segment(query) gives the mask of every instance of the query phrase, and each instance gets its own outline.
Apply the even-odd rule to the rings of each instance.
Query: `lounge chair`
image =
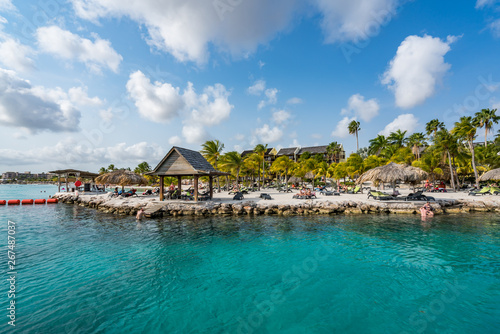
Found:
[[[435,201],[435,198],[430,196],[423,195],[423,191],[418,191],[414,193],[411,193],[407,196],[405,197],[405,201]]]
[[[378,191],[369,191],[368,196],[367,198],[369,199],[370,197],[376,200],[391,200],[395,199],[395,197],[389,194]]]
[[[491,194],[491,188],[493,187],[486,186],[479,190],[475,189],[471,190],[468,194],[470,196],[483,195],[487,194]]]
[[[356,186],[354,189],[346,191],[348,192],[346,193],[354,194],[361,193],[362,190],[360,186]]]
[[[139,196],[136,194],[136,189],[133,189],[129,190],[129,191],[122,194],[121,195],[121,196],[126,197],[137,196],[135,197]]]

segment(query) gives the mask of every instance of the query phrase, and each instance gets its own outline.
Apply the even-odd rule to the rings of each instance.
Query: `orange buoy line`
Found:
[[[46,200],[44,199],[34,199],[36,200],[31,199],[15,200],[7,200],[9,201],[4,200],[0,200],[0,206],[5,205],[13,206],[14,205],[26,205],[41,204],[45,204],[45,203],[49,204],[53,204],[58,203],[58,199],[56,198],[51,198]]]

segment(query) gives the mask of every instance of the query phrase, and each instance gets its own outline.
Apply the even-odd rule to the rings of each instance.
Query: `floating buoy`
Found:
[[[37,199],[33,202],[36,204],[45,204],[46,202],[46,200],[44,199]]]
[[[56,198],[52,198],[47,200],[47,204],[54,203],[58,203],[58,199]]]
[[[21,204],[24,205],[30,205],[31,203],[31,206],[34,202],[34,200],[32,199],[25,199],[21,201]]]
[[[0,200],[0,205],[6,205],[7,201],[6,203],[6,200]]]
[[[20,200],[8,200],[7,204],[10,205],[20,205]]]

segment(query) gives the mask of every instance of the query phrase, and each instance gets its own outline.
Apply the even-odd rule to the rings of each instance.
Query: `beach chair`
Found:
[[[395,199],[394,196],[378,191],[369,191],[368,196],[367,198],[369,199],[370,197],[374,199],[375,200],[388,200]]]
[[[362,190],[360,186],[356,186],[356,187],[352,189],[347,191],[347,193],[354,194],[361,193],[361,189]]]
[[[500,193],[500,188],[496,187],[490,187],[490,194],[493,195],[499,195]]]
[[[491,187],[487,186],[479,190],[475,189],[471,190],[468,194],[470,196],[483,195],[487,194],[491,194]]]
[[[423,195],[423,191],[418,191],[414,193],[411,193],[403,199],[405,199],[405,201],[435,201],[435,198],[430,196]]]

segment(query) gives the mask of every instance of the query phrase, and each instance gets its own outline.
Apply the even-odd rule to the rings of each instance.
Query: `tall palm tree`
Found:
[[[370,140],[369,143],[370,143],[369,150],[369,154],[379,156],[383,149],[384,149],[389,145],[389,141],[386,137],[382,135],[379,135],[375,138]]]
[[[454,170],[452,162],[452,152],[455,152],[457,149],[457,138],[445,129],[440,129],[436,134],[434,138],[437,147],[443,151],[447,155],[450,172],[451,178],[451,185],[454,190],[456,190],[455,181]]]
[[[265,169],[265,155],[267,151],[268,145],[268,144],[262,145],[264,144],[257,144],[254,149],[254,152],[258,154],[262,157],[262,187],[264,187],[265,177],[264,179]],[[260,183],[259,185],[259,191],[260,189]]]
[[[427,145],[424,134],[422,133],[414,133],[408,137],[408,146],[412,146],[412,150],[415,155],[416,155],[418,161],[420,158],[420,148]]]
[[[455,135],[466,143],[471,153],[471,161],[474,173],[476,185],[479,186],[477,168],[476,169],[475,159],[474,144],[473,142],[476,136],[476,128],[473,123],[472,116],[462,116],[459,122],[455,122],[455,127],[450,132]]]
[[[218,140],[213,140],[209,141],[206,141],[202,146],[201,154],[207,159],[207,161],[213,165],[216,170],[218,166],[218,162],[221,156],[222,152],[224,148],[224,144],[222,143]],[[222,191],[221,190],[220,186],[219,177],[216,178],[217,182],[218,192]]]
[[[251,172],[252,178],[252,188],[255,180],[254,176],[256,170],[260,175],[260,156],[255,153],[254,153],[247,155],[244,159],[244,166],[247,171]]]
[[[361,129],[360,128],[360,122],[355,120],[354,120],[349,123],[348,128],[349,134],[355,134],[356,137],[357,151],[359,150],[358,133]]]
[[[399,129],[395,132],[390,133],[390,134],[387,139],[388,139],[390,145],[394,145],[395,146],[399,149],[399,148],[403,147],[407,140],[406,135],[407,131],[402,131]]]
[[[273,162],[272,167],[274,170],[283,172],[285,174],[285,178],[286,190],[288,190],[288,177],[289,171],[290,171],[294,168],[295,164],[295,162],[289,158],[285,156],[280,156],[282,157],[279,157]]]
[[[433,135],[433,139],[436,135],[438,130],[441,130],[445,128],[444,123],[439,121],[438,119],[434,119],[426,123],[426,133],[429,137],[432,133]]]
[[[232,152],[228,152],[221,156],[221,158],[219,162],[221,166],[228,170],[230,170],[235,176],[237,186],[239,183],[239,176],[241,168],[243,167],[244,161],[240,154],[239,153],[235,151],[230,151]]]
[[[342,146],[336,142],[332,142],[327,146],[326,150],[329,157],[330,161],[338,162],[337,159],[337,158],[342,151]]]
[[[491,111],[488,107],[488,109],[483,109],[475,114],[475,118],[473,119],[474,125],[480,128],[484,127],[485,129],[485,147],[487,147],[487,136],[493,125],[494,124],[498,124],[499,119],[500,121],[500,116],[497,116],[496,113],[497,109],[492,109]]]

